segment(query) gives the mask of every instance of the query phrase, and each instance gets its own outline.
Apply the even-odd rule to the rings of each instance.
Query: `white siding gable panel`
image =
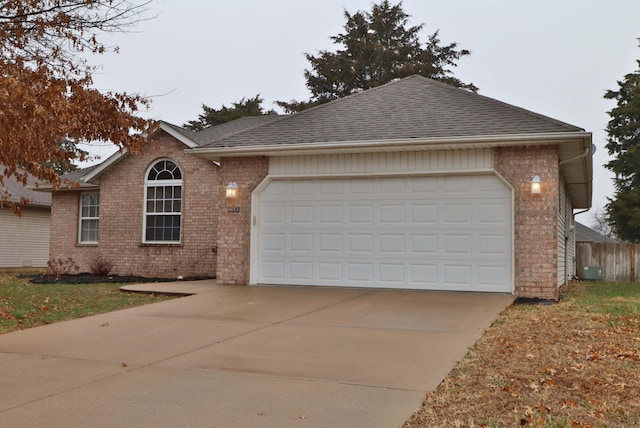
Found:
[[[468,171],[490,171],[493,167],[493,153],[491,149],[469,149],[465,150],[449,150],[354,154],[293,156],[271,157],[269,164],[269,175],[273,177],[278,176],[345,176],[381,174],[437,173],[446,173]],[[332,183],[327,186],[342,185],[339,183]]]

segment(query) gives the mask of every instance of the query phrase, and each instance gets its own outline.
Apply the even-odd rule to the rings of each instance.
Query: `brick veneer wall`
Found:
[[[219,283],[228,284],[240,284],[245,285],[249,283],[250,255],[251,209],[251,195],[256,186],[268,175],[268,158],[263,157],[222,158],[220,174],[221,178],[219,219],[218,223],[219,239],[217,279]],[[238,198],[224,198],[224,187],[231,182],[236,182],[238,186]]]
[[[534,297],[546,299],[558,299],[558,277],[557,220],[559,204],[559,171],[557,146],[532,146],[524,147],[496,148],[494,152],[494,167],[514,188],[515,293],[522,297]],[[542,183],[542,192],[537,195],[531,194],[531,181],[534,175],[540,176]]]
[[[53,214],[51,248],[51,258],[73,258],[79,265],[81,271],[88,271],[91,261],[99,255],[115,265],[111,273],[122,275],[137,275],[150,277],[205,276],[214,276],[216,272],[216,250],[218,238],[218,211],[220,191],[219,168],[211,162],[184,153],[185,146],[164,132],[159,132],[141,155],[128,155],[104,172],[100,178],[100,208],[99,245],[77,245],[78,224],[79,192],[55,192],[53,198]],[[148,167],[158,158],[169,158],[175,161],[181,169],[183,177],[183,195],[181,244],[142,244],[143,230],[144,179]]]

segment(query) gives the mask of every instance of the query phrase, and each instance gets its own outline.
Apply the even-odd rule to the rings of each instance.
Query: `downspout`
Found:
[[[581,159],[589,155],[590,151],[590,148],[585,148],[584,152],[581,154],[572,158],[561,160],[559,163],[560,166],[566,163],[568,163],[576,160]]]

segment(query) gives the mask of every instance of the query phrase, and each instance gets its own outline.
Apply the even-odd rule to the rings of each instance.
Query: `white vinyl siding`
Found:
[[[442,150],[407,152],[322,155],[294,156],[271,157],[269,164],[269,176],[331,176],[385,174],[436,173],[446,173],[470,171],[490,171],[493,167],[493,151],[489,149],[470,149],[466,150]]]
[[[559,204],[557,226],[558,233],[557,237],[558,255],[558,277],[557,286],[563,286],[575,273],[574,259],[575,253],[575,235],[573,225],[573,211],[570,200],[567,196],[566,185],[564,179],[560,176],[559,191]]]
[[[14,214],[7,206],[0,208],[0,235],[2,242],[0,246],[0,268],[42,267],[46,267],[49,257],[51,217],[51,212],[49,208],[23,207],[21,218]]]
[[[259,197],[258,221],[258,282],[266,284],[313,285],[505,292],[513,292],[512,248],[511,191],[495,174],[479,175],[300,179],[272,180]]]
[[[80,198],[79,221],[78,242],[82,244],[97,244],[99,237],[99,217],[100,193],[83,193]]]

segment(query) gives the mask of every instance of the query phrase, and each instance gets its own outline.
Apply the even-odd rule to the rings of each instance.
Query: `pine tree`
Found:
[[[265,111],[261,104],[263,100],[258,93],[255,97],[247,99],[243,98],[238,102],[234,102],[231,107],[222,105],[218,110],[202,104],[203,112],[199,115],[197,120],[189,121],[182,126],[195,132],[201,130],[247,116],[257,116],[277,113],[273,110]]]
[[[609,112],[610,120],[607,125],[608,141],[606,146],[610,155],[616,156],[604,166],[616,174],[614,180],[616,191],[613,199],[609,199],[607,211],[616,236],[622,239],[634,242],[640,242],[640,61],[636,61],[639,69],[626,75],[623,81],[618,81],[618,91],[608,90],[604,98],[616,100],[617,106]]]

